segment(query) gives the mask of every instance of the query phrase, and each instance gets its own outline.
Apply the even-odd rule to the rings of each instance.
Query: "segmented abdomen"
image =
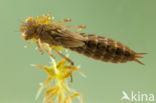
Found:
[[[136,58],[137,53],[136,53],[132,50],[130,49],[126,46],[121,43],[106,37],[98,36],[92,34],[86,35],[88,34],[81,33],[81,34],[84,38],[88,38],[86,39],[88,40],[84,41],[85,45],[81,47],[70,47],[70,49],[79,53],[84,54],[84,55],[98,60],[102,60],[102,61],[106,62],[121,63],[129,61],[136,61],[137,59],[136,60],[137,56]],[[141,63],[140,60],[139,62]]]

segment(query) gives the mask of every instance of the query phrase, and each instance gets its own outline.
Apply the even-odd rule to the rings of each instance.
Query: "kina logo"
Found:
[[[125,101],[138,102],[149,102],[147,103],[151,102],[154,102],[155,101],[154,94],[150,93],[146,94],[148,93],[142,93],[139,91],[136,92],[132,91],[128,94],[127,92],[123,91],[122,92],[123,97],[122,95],[121,100],[121,101]]]

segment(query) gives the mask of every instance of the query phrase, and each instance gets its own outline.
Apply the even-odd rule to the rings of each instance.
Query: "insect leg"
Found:
[[[73,80],[73,77],[71,73],[70,77],[70,81],[72,84]]]
[[[66,18],[68,19],[61,20],[53,23],[59,25],[69,22],[71,22],[71,18]]]
[[[53,54],[51,52],[47,45],[42,44],[44,49],[45,49],[48,54],[54,59],[55,58]]]
[[[62,54],[54,48],[52,48],[56,53],[66,60],[72,65],[74,65],[74,63],[67,57]]]
[[[64,28],[78,28],[77,31],[77,32],[81,31],[81,30],[86,28],[86,26],[84,25],[76,25],[74,26],[64,26]]]
[[[41,49],[40,42],[39,40],[36,40],[36,43],[37,47],[41,54],[44,54],[43,50]]]

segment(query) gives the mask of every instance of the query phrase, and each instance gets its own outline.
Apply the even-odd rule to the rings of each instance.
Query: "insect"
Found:
[[[67,57],[60,53],[57,49],[53,48],[55,46],[61,46],[63,47],[79,53],[97,60],[100,60],[105,62],[120,63],[124,63],[128,61],[136,61],[137,63],[144,64],[137,59],[140,58],[144,58],[140,55],[143,55],[147,53],[139,53],[135,52],[123,44],[119,42],[109,38],[102,36],[98,36],[93,34],[89,34],[81,33],[79,31],[86,28],[87,27],[82,25],[72,26],[62,26],[62,24],[66,23],[71,21],[71,19],[66,19],[59,21],[53,22],[54,18],[50,18],[50,14],[47,14],[42,16],[34,18],[30,17],[26,19],[26,20],[20,27],[20,31],[22,32],[22,36],[24,40],[35,40],[38,48],[42,55],[43,53],[42,47],[43,48],[44,48],[50,56],[54,58],[53,54],[48,50],[47,45],[54,51],[62,57],[66,59],[67,61],[73,65],[73,62]],[[72,31],[68,29],[70,28],[75,28],[79,29],[76,31]]]

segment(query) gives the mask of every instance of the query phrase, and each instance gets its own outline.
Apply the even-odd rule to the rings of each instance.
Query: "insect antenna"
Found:
[[[23,20],[19,19],[18,20],[19,22],[23,24],[25,22]]]

